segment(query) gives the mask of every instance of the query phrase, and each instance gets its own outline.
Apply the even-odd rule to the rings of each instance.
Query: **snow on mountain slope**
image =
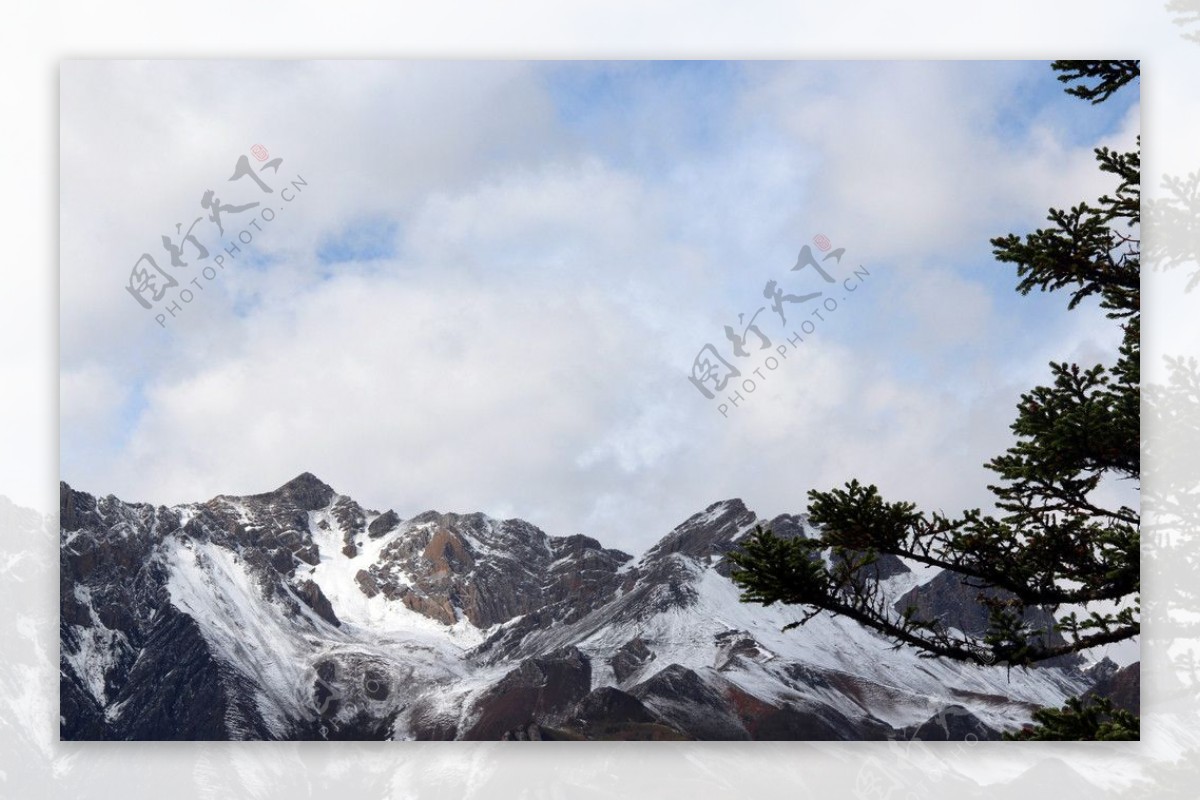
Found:
[[[382,538],[361,540],[354,556],[347,556],[342,550],[343,532],[333,519],[329,509],[310,512],[310,530],[320,553],[320,562],[305,573],[319,586],[331,603],[338,618],[344,624],[361,630],[364,636],[402,636],[430,643],[451,643],[463,650],[479,644],[483,638],[482,632],[463,616],[451,626],[441,623],[381,594],[370,597],[364,593],[356,577],[359,571],[380,562],[383,551],[396,540],[404,537],[410,528],[404,523]],[[398,571],[405,585],[410,587],[414,581],[402,571]],[[368,524],[381,515],[368,515]]]
[[[1033,707],[1060,703],[1066,696],[1083,691],[1085,684],[1061,671],[1019,670],[1010,675],[1007,669],[923,659],[910,649],[895,649],[889,642],[847,619],[822,614],[796,630],[781,631],[799,617],[792,608],[743,604],[734,583],[718,570],[719,563],[712,555],[690,556],[655,548],[636,567],[646,578],[574,625],[536,633],[524,642],[523,652],[547,651],[575,645],[593,660],[595,687],[607,684],[628,690],[672,664],[731,683],[769,704],[804,698],[831,706],[849,717],[869,714],[897,727],[919,724],[953,701],[966,707],[994,728],[1012,729],[1027,721]],[[622,648],[636,639],[652,654],[621,680],[610,666]],[[904,593],[912,582],[899,578],[885,580],[884,592]],[[755,524],[732,526],[722,543],[744,536]],[[799,665],[809,672],[803,680],[789,674]],[[741,640],[740,651],[754,653],[738,658],[735,642]],[[713,517],[707,514],[699,525],[711,524]]]
[[[633,686],[669,664],[678,664],[698,672],[720,672],[723,677],[763,701],[779,702],[800,697],[829,704],[848,716],[870,714],[898,727],[922,722],[951,701],[959,702],[995,728],[1011,728],[1027,721],[1031,705],[1059,704],[1065,695],[1082,691],[1083,684],[1056,671],[1031,670],[1011,677],[1005,668],[955,664],[942,660],[922,659],[909,649],[897,649],[852,621],[830,615],[820,615],[801,627],[784,633],[781,629],[798,618],[793,610],[740,603],[738,589],[712,566],[692,560],[686,566],[697,594],[693,604],[668,608],[639,622],[633,632],[622,626],[605,626],[586,637],[579,646],[596,661],[610,660],[618,648],[635,636],[647,644],[655,658],[621,684]],[[798,681],[788,675],[786,667],[800,665],[825,676],[843,679],[843,687]],[[757,650],[753,657],[734,660],[720,642],[745,634],[744,650]]]
[[[63,738],[227,737],[401,739],[548,737],[781,739],[895,737],[961,705],[989,732],[1019,727],[1037,706],[1058,704],[1090,686],[1082,672],[1060,669],[1013,670],[919,658],[845,619],[823,614],[786,633],[795,609],[741,604],[724,555],[759,524],[791,537],[806,533],[807,519],[790,514],[763,521],[736,499],[714,504],[683,523],[637,560],[584,536],[550,537],[525,521],[428,512],[408,520],[360,507],[307,473],[271,493],[165,508],[94,498],[63,485],[63,693],[72,693]],[[932,577],[896,561],[875,566],[884,596],[894,600]]]
[[[290,713],[303,707],[303,670],[313,646],[321,639],[328,639],[334,634],[326,622],[310,613],[298,620],[288,618],[273,600],[265,598],[256,578],[248,574],[237,554],[211,543],[175,540],[167,544],[167,563],[170,574],[167,584],[171,603],[198,623],[204,637],[218,658],[237,667],[257,688],[258,708],[272,732],[282,735],[293,721]]]
[[[105,675],[113,669],[123,653],[131,652],[132,648],[123,632],[105,627],[100,623],[92,603],[90,587],[77,586],[72,589],[75,600],[86,610],[88,625],[69,626],[64,633],[75,645],[74,653],[66,652],[64,658],[89,693],[103,706],[109,701]]]

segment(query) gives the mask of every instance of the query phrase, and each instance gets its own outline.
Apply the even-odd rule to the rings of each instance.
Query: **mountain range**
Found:
[[[854,622],[825,614],[784,633],[800,610],[741,603],[726,554],[760,524],[785,537],[812,533],[803,514],[761,519],[739,499],[721,501],[688,518],[638,559],[583,535],[550,536],[526,521],[430,511],[409,518],[365,508],[307,472],[271,492],[163,507],[94,496],[60,484],[60,733],[63,740],[419,739],[518,740],[604,739],[827,740],[860,739],[994,739],[1029,722],[1034,709],[1106,687],[1136,707],[1138,669],[1074,657],[1032,669],[954,663],[897,647]],[[978,634],[988,622],[977,592],[950,573],[931,571],[886,555],[865,569],[898,609],[912,606],[952,627]]]

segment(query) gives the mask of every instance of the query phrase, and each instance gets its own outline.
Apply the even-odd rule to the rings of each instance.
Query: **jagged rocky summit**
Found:
[[[804,534],[810,524],[798,514],[762,520],[738,499],[714,503],[667,534],[639,560],[586,536],[553,537],[524,521],[429,511],[404,520],[395,512],[369,510],[306,472],[272,492],[164,507],[93,496],[61,484],[61,736],[65,739],[666,739],[952,739],[993,737],[1029,722],[1033,710],[1108,683],[1127,696],[1136,678],[1099,666],[1089,672],[1073,662],[1027,671],[923,659],[846,620],[824,614],[785,634],[781,629],[799,615],[795,609],[742,604],[725,555],[758,524],[790,537]],[[885,596],[923,609],[964,630],[978,623],[978,601],[944,574],[918,572],[887,556],[869,568]]]

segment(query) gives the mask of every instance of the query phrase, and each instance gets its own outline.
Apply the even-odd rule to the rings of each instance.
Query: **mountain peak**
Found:
[[[816,621],[798,638],[778,634],[796,612],[740,605],[727,555],[760,520],[738,499],[704,504],[638,563],[584,535],[556,539],[524,521],[430,512],[404,524],[396,512],[370,513],[308,472],[271,491],[252,496],[216,496],[216,502],[160,507],[86,495],[61,485],[60,618],[61,739],[434,739],[514,736],[685,739],[913,738],[983,737],[1021,722],[1019,710],[1061,705],[1068,696],[1102,695],[1136,712],[1141,667],[1115,672],[1102,684],[1068,666],[1013,672],[983,665],[967,674],[926,662],[908,648],[881,662],[874,656],[891,643],[868,630]],[[768,523],[783,535],[802,536],[809,523],[801,516],[779,515]]]
[[[703,514],[707,515],[711,517],[715,517],[730,511],[736,514],[748,511],[747,506],[741,498],[731,498],[715,502],[707,507]]]
[[[303,472],[274,491],[265,495],[278,497],[292,501],[300,508],[306,510],[314,510],[323,508],[331,502],[336,494],[332,488],[310,472]]]
[[[675,553],[700,558],[727,551],[737,536],[757,520],[755,513],[748,509],[741,499],[735,498],[710,504],[705,510],[690,517],[648,551],[647,556],[665,555]]]

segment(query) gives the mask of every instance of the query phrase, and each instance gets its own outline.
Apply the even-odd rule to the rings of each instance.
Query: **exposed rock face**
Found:
[[[122,713],[112,726],[116,731],[134,733],[137,740],[186,740],[259,739],[269,737],[269,732],[254,703],[254,687],[247,679],[227,669],[215,659],[193,619],[166,605],[151,631],[143,650],[144,657],[138,660],[121,686],[115,703]]]
[[[623,740],[680,740],[691,739],[688,735],[660,721],[635,697],[616,688],[605,686],[593,691],[576,705],[569,720],[559,729],[567,736],[559,735],[559,739]]]
[[[318,585],[314,581],[306,579],[297,584],[297,592],[301,600],[318,615],[325,620],[335,626],[339,627],[340,623],[328,599]]]
[[[165,570],[153,559],[159,539],[180,526],[178,514],[142,504],[127,505],[111,497],[99,499],[74,491],[63,483],[60,488],[60,512],[63,523],[60,556],[60,578],[62,695],[85,715],[75,720],[64,715],[63,739],[83,739],[88,735],[106,736],[116,729],[95,712],[117,703],[145,643],[150,641],[158,618],[171,612],[164,586]],[[94,650],[102,650],[104,659],[89,659]]]
[[[344,533],[342,549],[344,555],[352,558],[357,555],[366,526],[366,512],[359,504],[348,498],[338,498],[333,507],[333,517],[335,522]]]
[[[636,569],[630,572],[624,583],[631,600],[622,605],[619,619],[633,624],[641,614],[650,611],[662,611],[672,608],[686,607],[694,603],[697,597],[691,565],[696,562],[712,566],[719,574],[726,563],[725,555],[736,547],[737,541],[752,531],[758,520],[739,498],[710,505],[705,511],[691,517],[649,550]]]
[[[556,721],[564,717],[589,691],[591,678],[590,661],[574,647],[544,657],[524,661],[477,701],[475,707],[476,720],[465,739],[478,740],[500,740],[506,732],[528,728],[537,721]]]
[[[952,627],[969,634],[980,635],[988,629],[989,609],[979,601],[979,596],[997,597],[995,591],[985,591],[968,585],[961,576],[945,571],[928,582],[904,594],[894,605],[898,613],[911,606],[916,608],[916,617],[922,620],[936,620],[948,627]]]
[[[297,739],[358,740],[376,740],[389,739],[399,711],[392,698],[400,683],[410,678],[412,674],[394,675],[387,665],[366,654],[351,650],[329,655],[317,662],[307,674],[304,690],[307,694],[312,715],[296,724]]]
[[[566,538],[551,538],[539,529],[521,520],[494,521],[480,514],[463,515],[428,512],[409,520],[402,534],[384,548],[378,561],[367,569],[378,591],[403,600],[410,607],[450,625],[461,615],[477,627],[485,628],[563,601],[571,600],[572,612],[588,608],[588,602],[610,593],[617,584],[616,571],[632,557],[619,551],[602,548],[596,540],[578,535]],[[388,531],[398,528],[388,522]]]
[[[116,739],[113,731],[106,721],[104,709],[83,684],[79,677],[64,663],[60,670],[59,712],[62,723],[60,727],[60,735],[64,740],[87,741]]]
[[[859,568],[858,572],[875,581],[881,581],[911,572],[901,559],[891,554],[877,554],[874,560]],[[863,554],[859,552],[852,552],[845,557],[852,564],[862,558]],[[844,560],[842,556],[834,556],[834,560]]]
[[[999,732],[986,725],[968,710],[960,705],[952,705],[945,708],[909,733],[909,739],[934,741],[1001,740]]]
[[[646,664],[654,659],[654,654],[640,637],[635,637],[623,645],[610,660],[610,664],[617,679],[623,682],[633,676]]]
[[[621,585],[620,571],[632,558],[629,554],[613,549],[606,549],[595,539],[578,534],[563,538],[551,540],[551,562],[547,567],[547,582],[544,586],[544,607],[554,607],[563,622],[572,623],[610,597]]]
[[[729,578],[735,566],[725,555],[747,537],[751,535],[756,525],[761,525],[764,530],[768,530],[781,539],[789,539],[812,536],[805,516],[785,514],[777,516],[769,521],[748,520],[747,516],[739,515],[728,522],[733,524],[725,529],[724,536],[733,536],[732,547],[721,540],[713,547],[721,552],[721,557],[714,568],[718,574]],[[729,511],[735,511],[738,506],[745,507],[739,499],[725,502],[730,505]],[[711,521],[708,525],[721,525],[722,520]],[[714,507],[723,504],[716,504],[705,511],[707,515]],[[749,517],[754,518],[752,512]]]
[[[388,510],[372,522],[368,529],[368,534],[373,540],[383,536],[392,531],[402,522],[399,516],[392,510]]]
[[[306,472],[272,492],[166,507],[124,502],[60,487],[60,701],[63,739],[506,739],[527,741],[585,739],[878,739],[928,731],[929,698],[967,707],[971,719],[947,712],[959,733],[998,721],[1015,728],[1037,704],[1056,703],[1105,679],[1112,692],[1128,694],[1128,673],[1025,672],[1013,680],[1000,669],[975,675],[937,667],[866,632],[824,619],[783,635],[790,612],[739,604],[727,555],[759,525],[788,538],[811,534],[806,518],[789,514],[762,521],[738,499],[717,503],[690,517],[638,560],[582,534],[556,538],[523,521],[429,511],[405,520],[397,512],[368,510]],[[938,617],[977,626],[978,614],[963,589],[931,582],[912,595]],[[880,559],[865,577],[878,582],[902,573],[905,565]]]
[[[672,664],[649,679],[633,688],[632,694],[660,719],[692,738],[704,740],[748,740],[750,735],[726,698],[714,687],[692,670],[677,664]]]
[[[748,720],[749,728],[755,740],[804,740],[827,741],[856,740],[883,740],[892,737],[892,729],[881,721],[870,718],[854,721],[831,707],[817,703],[790,702]]]
[[[1115,707],[1129,712],[1140,717],[1140,661],[1119,669],[1110,671],[1102,675],[1093,687],[1085,693],[1084,698],[1101,697],[1110,699]],[[1109,662],[1115,669],[1116,664]]]
[[[971,635],[981,636],[987,632],[989,621],[989,608],[980,598],[1013,599],[1017,596],[1009,592],[992,588],[982,589],[972,585],[960,574],[944,570],[928,582],[913,589],[899,598],[893,606],[898,613],[910,606],[916,607],[916,619],[938,621],[948,627],[952,627]],[[1055,619],[1049,612],[1039,607],[1026,607],[1023,619],[1028,625],[1047,632],[1041,636],[1047,645],[1056,646],[1065,642],[1060,632],[1054,631]],[[1065,655],[1040,662],[1037,667],[1075,667],[1083,661],[1078,655]]]
[[[767,652],[749,632],[742,630],[728,630],[718,634],[714,639],[717,649],[717,661],[718,671],[736,664],[743,664],[745,659],[753,661],[763,658]]]
[[[868,717],[856,722],[829,706],[816,701],[799,699],[778,704],[766,701],[731,683],[704,679],[694,671],[678,665],[672,665],[631,690],[661,722],[693,739],[745,740],[814,740],[885,739],[894,731],[882,721]]]
[[[654,722],[654,717],[637,698],[613,687],[600,687],[590,693],[577,704],[573,711],[573,720],[581,726],[622,725]]]
[[[647,553],[649,558],[674,554],[713,561],[718,560],[733,548],[737,537],[753,527],[757,520],[756,515],[748,509],[739,498],[712,504],[704,511],[690,518],[665,537]]]
[[[307,473],[274,492],[254,497],[263,514],[245,521],[221,498],[188,509],[187,519],[177,510],[96,498],[61,485],[60,510],[64,521],[60,559],[63,695],[85,712],[79,719],[63,715],[62,738],[83,739],[93,735],[121,739],[244,739],[270,736],[255,706],[253,683],[215,658],[194,620],[171,604],[164,544],[180,535],[233,548],[258,577],[261,597],[278,601],[291,614],[299,614],[302,602],[335,626],[338,622],[328,601],[312,581],[294,581],[296,564],[316,562],[316,547],[307,535],[307,515],[302,508],[329,497],[320,482]],[[90,714],[94,703],[110,710],[102,728]],[[80,687],[90,690],[90,704],[79,700]]]
[[[305,472],[285,484],[273,492],[252,496],[248,500],[289,506],[308,511],[321,509],[329,505],[336,494],[332,488],[310,473]]]
[[[1105,656],[1098,662],[1082,670],[1085,676],[1095,685],[1107,680],[1120,670],[1120,666],[1110,658]]]

